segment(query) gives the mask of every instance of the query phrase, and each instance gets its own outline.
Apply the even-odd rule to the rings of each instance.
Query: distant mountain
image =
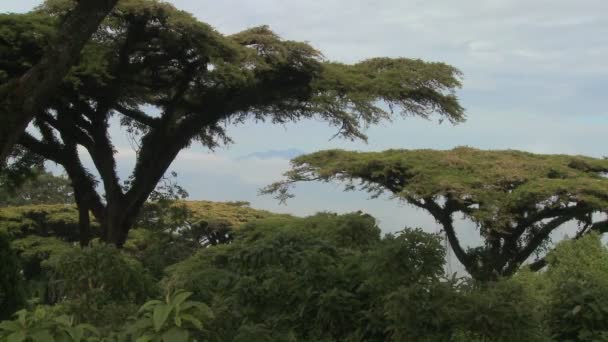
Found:
[[[272,150],[256,152],[238,158],[239,160],[256,159],[271,159],[275,158],[284,159],[292,159],[305,153],[304,151],[297,149],[291,148],[293,149],[279,150]]]

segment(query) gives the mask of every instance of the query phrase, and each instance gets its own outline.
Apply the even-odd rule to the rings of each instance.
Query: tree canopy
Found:
[[[164,2],[125,0],[118,4],[83,50],[80,64],[73,67],[57,95],[52,97],[50,106],[38,116],[35,123],[42,138],[27,133],[19,143],[32,151],[64,166],[74,185],[77,205],[91,209],[102,225],[103,238],[119,245],[123,243],[137,213],[180,151],[196,141],[210,148],[230,140],[225,129],[226,125],[244,122],[249,119],[281,123],[310,118],[319,118],[338,128],[338,136],[354,139],[366,139],[363,130],[366,126],[390,119],[395,113],[428,117],[434,113],[455,123],[464,120],[464,112],[454,92],[460,85],[460,72],[452,66],[405,58],[374,58],[351,65],[327,61],[320,52],[305,43],[281,39],[266,26],[256,27],[231,35],[222,35],[206,24]],[[119,116],[121,124],[131,135],[137,147],[137,162],[127,186],[116,175],[115,151],[108,128],[112,116]],[[104,200],[95,191],[95,180],[82,165],[77,146],[83,146],[92,158],[103,186]],[[46,3],[34,16],[52,16],[64,11],[69,2],[59,0]],[[9,31],[36,30],[37,19],[29,22],[26,17],[25,23],[8,27]],[[9,48],[21,51],[17,42]]]
[[[474,277],[482,278],[513,274],[531,255],[548,242],[551,232],[570,221],[579,223],[578,237],[590,231],[608,232],[608,220],[605,216],[608,212],[608,160],[580,156],[558,155],[543,155],[511,150],[489,151],[461,147],[447,151],[425,150],[390,150],[382,152],[353,152],[338,150],[323,151],[297,157],[292,161],[293,169],[286,173],[286,180],[267,187],[264,191],[275,193],[283,200],[290,197],[289,187],[300,181],[345,181],[349,190],[359,187],[375,196],[387,191],[399,199],[426,210],[442,225],[457,257]],[[485,240],[485,247],[466,250],[462,247],[455,231],[453,218],[458,212],[474,222]],[[544,261],[540,258],[536,267],[543,267]],[[604,218],[598,219],[598,214],[603,214]]]
[[[16,144],[29,123],[38,113],[46,108],[49,100],[73,65],[77,63],[81,51],[101,22],[116,4],[118,0],[80,0],[66,2],[67,6],[60,17],[53,18],[57,28],[53,35],[45,35],[49,32],[48,19],[45,25],[35,25],[46,33],[42,35],[35,31],[22,31],[17,37],[11,29],[3,30],[10,25],[19,25],[23,23],[17,16],[4,16],[0,19],[3,29],[0,35],[0,41],[4,43],[2,54],[9,53],[9,59],[2,58],[2,64],[12,64],[18,69],[6,70],[3,65],[0,70],[0,118],[4,124],[0,128],[0,171],[4,166],[6,160],[13,151]],[[19,54],[11,54],[15,51],[4,47],[15,44],[30,50],[37,56],[36,60],[20,63],[25,59]],[[50,43],[36,46],[35,41],[40,42],[50,41]],[[39,19],[30,17],[35,23]],[[28,52],[25,56],[32,56]]]

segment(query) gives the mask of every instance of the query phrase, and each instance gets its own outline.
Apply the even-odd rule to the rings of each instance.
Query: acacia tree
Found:
[[[48,101],[70,69],[77,62],[81,51],[100,23],[116,4],[117,0],[79,0],[68,4],[59,19],[60,23],[59,27],[50,38],[51,42],[45,48],[37,63],[28,69],[29,63],[17,65],[17,70],[13,69],[0,75],[1,84],[0,89],[0,142],[0,169],[13,150],[15,145],[31,121],[38,112],[46,108]],[[9,36],[0,37],[4,43],[10,44],[13,37]],[[9,21],[3,20],[2,26],[16,24]],[[29,35],[28,39],[35,39],[34,35]]]
[[[339,150],[328,150],[301,156],[292,160],[293,168],[285,174],[286,180],[268,186],[262,192],[275,194],[283,201],[292,196],[288,190],[294,183],[305,181],[346,181],[348,191],[359,187],[377,197],[387,190],[397,198],[428,212],[441,224],[455,255],[473,277],[482,280],[511,275],[527,260],[550,242],[550,234],[571,220],[579,223],[576,238],[592,231],[608,233],[608,160],[579,156],[557,155],[543,155],[510,150],[500,151],[486,151],[462,147],[448,151],[422,150],[390,150],[382,152],[351,152]],[[469,219],[477,226],[485,243],[481,247],[464,249],[457,235],[453,219],[458,213]],[[530,266],[537,270],[545,265],[544,258],[539,258]]]
[[[464,113],[453,91],[460,86],[459,70],[445,64],[402,58],[376,58],[349,65],[326,61],[319,52],[307,44],[281,39],[266,27],[258,27],[228,36],[221,35],[207,25],[163,2],[124,0],[117,5],[84,49],[81,63],[73,69],[48,109],[39,113],[35,122],[40,138],[28,133],[20,141],[21,145],[42,156],[63,165],[74,186],[76,202],[81,210],[83,220],[88,220],[88,210],[92,211],[102,226],[102,238],[119,246],[123,244],[139,210],[180,151],[196,141],[210,148],[230,140],[225,131],[225,125],[244,122],[249,119],[284,123],[309,118],[318,118],[338,127],[338,135],[349,139],[365,139],[362,128],[393,117],[393,110],[404,115],[430,116],[435,113],[453,122],[463,121]],[[115,150],[109,133],[109,121],[114,116],[118,117],[123,128],[131,133],[138,147],[136,165],[127,183],[120,180],[116,172]],[[92,159],[103,186],[103,197],[95,191],[95,179],[83,165],[77,146],[84,147]],[[63,1],[55,1],[44,9],[49,13],[61,12]]]

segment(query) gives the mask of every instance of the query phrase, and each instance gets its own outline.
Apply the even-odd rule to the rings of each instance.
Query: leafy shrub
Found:
[[[192,294],[181,290],[165,298],[165,301],[153,300],[145,303],[129,321],[116,330],[105,333],[92,325],[84,323],[76,323],[74,317],[66,315],[56,309],[58,307],[38,307],[31,311],[23,310],[16,313],[14,321],[0,321],[0,341],[14,342],[31,341],[36,342],[59,341],[74,342],[89,341],[122,342],[137,341],[180,342],[192,341],[191,337],[201,336],[203,328],[203,323],[214,315],[205,304],[199,302],[186,300]]]
[[[56,295],[61,301],[78,320],[85,320],[98,325],[110,325],[123,322],[126,314],[157,293],[156,287],[152,278],[139,262],[121,252],[112,246],[100,244],[89,248],[72,248],[56,258],[48,260],[44,265],[49,269],[50,277],[50,286]]]
[[[159,300],[153,300],[146,303],[140,308],[136,317],[126,325],[121,334],[131,337],[140,341],[186,342],[191,340],[191,336],[201,334],[203,329],[203,323],[214,317],[213,314],[207,305],[200,302],[186,300],[193,294],[180,289],[171,295],[167,295],[164,302]]]
[[[442,273],[444,252],[438,237],[418,230],[405,231],[399,236],[381,240],[375,223],[369,216],[358,213],[342,215],[323,214],[304,218],[275,217],[250,223],[241,228],[232,244],[212,247],[200,251],[192,257],[169,268],[164,284],[168,288],[186,288],[194,293],[195,298],[209,303],[217,318],[210,322],[207,339],[215,341],[235,340],[276,341],[309,340],[314,341],[360,341],[383,341],[387,339],[383,297],[405,284],[428,284],[436,282]],[[427,262],[419,258],[428,258]]]
[[[10,317],[12,314],[23,306],[25,302],[25,293],[23,290],[24,283],[22,278],[20,264],[17,256],[11,247],[8,239],[6,235],[0,232],[0,320]]]
[[[547,341],[543,326],[542,317],[535,309],[537,298],[519,282],[507,278],[499,281],[484,283],[466,283],[460,286],[458,290],[460,298],[455,316],[459,318],[457,324],[458,330],[479,338],[484,341]]]
[[[559,340],[582,341],[608,340],[608,248],[602,245],[600,237],[596,234],[591,234],[578,240],[560,242],[548,257],[549,266],[546,275],[549,280],[548,294],[549,298],[548,313],[548,322],[554,338]]]
[[[417,283],[401,286],[384,298],[384,315],[389,322],[387,330],[391,341],[449,341],[456,326],[458,303],[454,301],[457,299],[453,290],[449,283],[429,282],[431,283]]]
[[[49,287],[49,277],[48,270],[43,265],[60,256],[74,248],[72,244],[63,241],[52,237],[43,237],[33,235],[12,241],[12,245],[19,257],[22,267],[23,275],[26,281],[26,290],[29,298],[35,298],[44,303],[54,303],[59,299],[55,297],[53,289]]]
[[[24,310],[15,313],[16,319],[12,321],[4,321],[0,323],[0,340],[12,342],[31,341],[35,342],[58,341],[72,341],[76,342],[85,341],[98,341],[99,331],[91,325],[87,324],[76,324],[73,318],[65,315],[56,316],[54,311],[41,307],[31,312]]]

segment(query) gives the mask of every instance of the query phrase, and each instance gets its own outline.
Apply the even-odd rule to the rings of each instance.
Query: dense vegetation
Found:
[[[55,337],[77,330],[90,337],[118,340],[151,334],[168,341],[184,338],[213,341],[495,341],[603,340],[608,335],[608,251],[596,234],[589,234],[579,239],[560,243],[547,257],[547,270],[538,274],[523,269],[512,277],[488,282],[481,282],[444,273],[445,253],[441,236],[413,228],[382,237],[373,217],[362,213],[340,215],[324,213],[302,218],[258,212],[250,209],[244,224],[232,230],[232,242],[195,248],[187,230],[159,230],[145,227],[134,229],[122,251],[98,242],[84,249],[59,237],[41,237],[34,230],[27,236],[12,234],[11,248],[7,242],[2,247],[2,255],[14,255],[3,262],[3,283],[0,291],[3,307],[25,308],[15,320],[0,324],[0,337],[21,332],[31,334],[42,331]],[[192,205],[218,208],[218,221],[231,211],[236,216],[242,215],[242,204],[201,202]],[[181,309],[171,301],[186,301],[190,302]],[[164,301],[149,301],[164,294],[170,294]],[[4,223],[0,224],[9,232],[15,226]],[[161,214],[171,216],[170,209]]]
[[[424,150],[390,150],[382,152],[353,152],[338,150],[323,151],[298,157],[292,161],[293,169],[285,174],[286,180],[271,185],[264,190],[276,194],[282,201],[292,196],[288,190],[294,183],[308,181],[344,181],[348,191],[359,187],[377,197],[385,191],[392,193],[394,197],[416,207],[426,210],[442,227],[457,258],[475,279],[484,280],[513,275],[523,263],[536,256],[532,268],[536,270],[543,268],[546,264],[541,252],[550,246],[551,233],[570,222],[578,223],[575,239],[591,232],[608,233],[608,177],[608,160],[580,156],[558,155],[542,155],[512,150],[502,151],[484,151],[471,148],[461,147],[448,151]],[[457,215],[470,219],[479,231],[485,242],[483,246],[465,250],[458,238],[454,220]]]

